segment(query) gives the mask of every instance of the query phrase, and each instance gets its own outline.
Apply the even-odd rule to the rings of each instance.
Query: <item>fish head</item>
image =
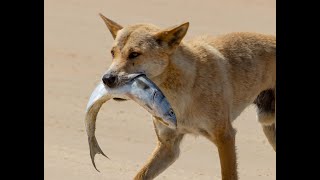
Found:
[[[159,116],[158,119],[159,120],[164,124],[170,128],[175,129],[177,128],[177,121],[176,116],[173,109],[167,99],[163,94],[161,91],[155,90],[153,96],[153,105],[155,111],[156,111],[155,115],[156,114]]]

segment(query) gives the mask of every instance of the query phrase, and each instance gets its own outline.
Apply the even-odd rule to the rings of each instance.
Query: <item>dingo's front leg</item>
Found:
[[[229,120],[225,120],[226,124],[225,124],[221,126],[217,126],[218,128],[213,129],[213,133],[208,133],[207,139],[208,138],[217,146],[220,160],[221,170],[221,174],[222,180],[238,180],[237,169],[236,149],[235,144],[235,136],[236,132],[233,128]]]
[[[178,158],[180,149],[179,148],[180,143],[183,137],[183,134],[179,134],[174,130],[170,129],[164,125],[154,118],[154,122],[155,128],[158,138],[158,143],[151,157],[143,167],[134,178],[136,180],[150,180],[154,178],[162,172],[173,163]]]
[[[235,136],[229,135],[228,135],[221,137],[221,138],[217,144],[219,155],[221,167],[222,180],[236,180],[238,179],[237,172],[236,154],[235,147]]]

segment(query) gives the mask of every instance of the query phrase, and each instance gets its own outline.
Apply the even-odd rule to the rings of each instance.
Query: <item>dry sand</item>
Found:
[[[97,120],[97,137],[103,150],[112,160],[109,160],[99,155],[95,159],[101,173],[96,172],[91,163],[84,125],[84,115],[86,104],[91,93],[103,73],[110,64],[111,60],[109,49],[113,39],[97,13],[101,12],[108,17],[123,25],[144,22],[152,23],[164,27],[175,25],[187,21],[191,22],[186,38],[202,34],[210,34],[215,35],[235,31],[251,31],[271,34],[275,34],[275,1],[259,0],[240,0],[236,1],[226,0],[177,1],[169,0],[150,0],[120,1],[98,0],[94,1],[84,0],[45,0],[45,92],[45,121],[44,164],[45,180],[69,180],[108,179],[112,180],[125,179],[131,179],[143,164],[155,147],[156,137],[150,116],[146,111],[133,102],[119,102],[109,101],[103,106]],[[275,165],[276,155],[267,141],[257,121],[254,107],[248,107],[234,123],[238,131],[237,135],[238,167],[240,179],[251,180],[266,180],[275,179],[276,163]],[[197,179],[201,180],[214,179],[221,179],[219,160],[216,147],[205,138],[187,135],[181,146],[181,156],[176,162],[156,179]]]

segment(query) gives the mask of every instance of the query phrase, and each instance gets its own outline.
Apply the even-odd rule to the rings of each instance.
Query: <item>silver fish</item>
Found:
[[[145,75],[137,74],[133,74],[128,76],[128,82],[118,87],[114,88],[109,88],[102,83],[99,84],[92,93],[87,105],[85,121],[87,136],[88,134],[88,139],[90,151],[90,155],[93,165],[98,172],[100,172],[96,167],[94,160],[95,154],[101,154],[108,158],[103,152],[99,146],[97,140],[95,136],[95,127],[97,115],[101,107],[104,103],[112,98],[117,98],[126,99],[130,98],[136,102],[144,108],[150,113],[154,116],[158,117],[164,124],[173,129],[177,129],[177,123],[175,114],[171,106],[164,95],[158,87],[149,79]]]

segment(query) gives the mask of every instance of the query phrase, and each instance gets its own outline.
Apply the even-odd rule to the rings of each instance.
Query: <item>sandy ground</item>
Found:
[[[103,150],[112,159],[109,160],[99,155],[95,159],[101,173],[96,172],[91,163],[84,125],[84,115],[86,104],[91,93],[103,73],[110,64],[110,56],[109,49],[113,39],[97,14],[100,12],[122,25],[144,22],[153,23],[162,27],[166,27],[187,21],[191,23],[186,38],[202,34],[210,34],[215,35],[235,31],[251,31],[264,33],[275,34],[275,1],[259,0],[240,0],[236,1],[226,0],[177,1],[169,0],[150,0],[120,1],[98,0],[94,1],[82,0],[45,0],[45,93],[45,140],[44,144],[45,152],[44,156],[45,180],[69,180],[108,179],[112,180],[125,179],[131,179],[143,164],[155,147],[156,139],[150,115],[143,109],[133,102],[120,102],[109,101],[102,108],[97,121],[97,130],[96,135]],[[234,123],[238,131],[237,136],[238,165],[240,179],[251,180],[266,180],[275,179],[276,167],[276,155],[267,141],[257,121],[254,107],[248,107]],[[205,138],[187,135],[181,146],[181,156],[176,162],[156,179],[197,179],[201,180],[214,179],[221,179],[219,160],[216,147]]]

